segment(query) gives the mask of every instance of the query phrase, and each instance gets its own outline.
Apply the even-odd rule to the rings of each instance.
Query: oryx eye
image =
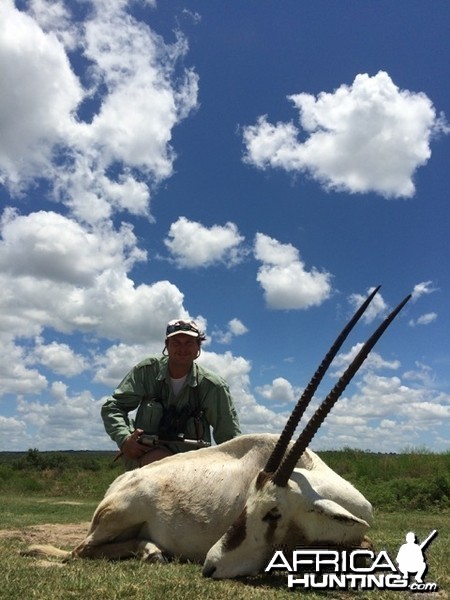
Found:
[[[262,520],[268,522],[272,522],[276,521],[281,518],[281,514],[276,507],[266,513]]]

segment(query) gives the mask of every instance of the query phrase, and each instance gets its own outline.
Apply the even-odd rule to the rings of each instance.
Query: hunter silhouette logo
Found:
[[[423,578],[427,570],[427,565],[424,554],[426,548],[437,535],[437,530],[433,530],[425,540],[420,545],[416,541],[416,537],[414,532],[407,533],[406,538],[406,543],[401,546],[398,552],[396,559],[399,566],[399,569],[405,578],[408,579],[410,574],[415,574],[415,581],[420,584],[423,583]]]

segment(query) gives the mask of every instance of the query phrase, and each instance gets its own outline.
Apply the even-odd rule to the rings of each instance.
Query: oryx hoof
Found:
[[[142,560],[151,564],[167,564],[168,562],[167,560],[161,552],[155,552],[153,553],[148,555],[144,557],[142,557]]]
[[[141,560],[145,562],[156,564],[165,564],[167,561],[163,555],[160,549],[154,544],[150,542],[147,542],[142,545],[141,550]]]

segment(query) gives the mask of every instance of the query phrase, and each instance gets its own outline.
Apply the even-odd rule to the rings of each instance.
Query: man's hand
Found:
[[[137,460],[140,467],[171,455],[173,454],[169,449],[162,446],[155,446],[151,447],[140,444],[137,440],[142,433],[144,433],[142,429],[136,429],[125,441],[122,445],[120,455],[122,455],[129,459]]]
[[[143,429],[136,429],[123,443],[121,447],[121,451],[124,456],[129,459],[137,460],[146,453],[150,449],[136,441],[143,432]]]

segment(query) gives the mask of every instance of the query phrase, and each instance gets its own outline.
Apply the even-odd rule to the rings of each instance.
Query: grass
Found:
[[[1,494],[0,497],[0,529],[11,528],[20,528],[32,525],[45,523],[49,524],[58,523],[62,524],[89,521],[98,503],[98,500],[83,501],[81,504],[77,498],[29,496],[15,496]]]
[[[39,560],[18,556],[17,551],[24,546],[20,538],[5,538],[0,542],[0,570],[2,577],[0,596],[1,600],[16,600],[20,598],[43,600],[95,600],[99,598],[145,600],[157,600],[168,598],[175,600],[192,600],[198,598],[209,600],[292,599],[292,594],[301,593],[302,600],[365,600],[406,600],[410,596],[405,592],[380,591],[372,592],[310,592],[290,591],[287,587],[286,573],[233,580],[215,581],[202,578],[200,565],[175,563],[167,565],[148,565],[135,560],[116,562],[80,560],[62,565],[56,560],[44,566]],[[430,547],[427,557],[430,568],[428,581],[437,581],[440,589],[438,597],[442,600],[450,589],[448,566],[450,562],[450,514],[432,515],[421,513],[380,513],[371,534],[377,549],[386,549],[393,557],[412,524],[420,537],[425,537],[433,527],[439,530],[439,536]],[[34,514],[35,523],[48,522],[49,510],[43,510],[43,518],[39,520],[37,510],[32,507],[33,498],[18,503],[17,513],[22,512],[26,515]],[[92,509],[88,504],[78,506],[77,519],[88,520]],[[63,522],[68,522],[69,515],[67,505],[58,505],[58,517]],[[436,594],[428,594],[430,600],[434,598]],[[48,499],[47,505],[52,504],[54,499]],[[47,503],[38,503],[42,509]],[[6,498],[7,504],[14,500]],[[17,522],[13,518],[11,525]]]
[[[286,572],[236,580],[216,581],[202,578],[200,565],[174,562],[168,565],[148,565],[135,560],[116,562],[80,560],[62,564],[56,560],[44,562],[34,558],[19,556],[18,551],[26,546],[23,534],[29,525],[88,522],[96,506],[110,482],[121,472],[120,466],[111,462],[112,455],[107,453],[63,453],[55,457],[55,453],[41,453],[34,450],[18,455],[0,453],[0,530],[15,530],[14,534],[0,538],[0,600],[71,600],[95,600],[99,598],[145,600],[169,598],[175,600],[210,600],[291,599],[300,593],[303,600],[404,600],[424,598],[442,600],[449,597],[450,587],[449,569],[450,561],[450,511],[447,487],[450,471],[450,454],[439,455],[412,453],[408,455],[376,455],[351,451],[320,454],[329,465],[352,482],[369,497],[375,507],[375,523],[370,535],[378,552],[384,548],[393,559],[408,530],[413,530],[422,541],[435,528],[439,534],[426,553],[429,569],[426,581],[436,581],[440,587],[437,594],[412,594],[402,591],[387,591],[361,592],[288,590]],[[427,485],[437,479],[437,486]],[[434,500],[430,501],[430,486]],[[72,548],[62,543],[60,547]]]

